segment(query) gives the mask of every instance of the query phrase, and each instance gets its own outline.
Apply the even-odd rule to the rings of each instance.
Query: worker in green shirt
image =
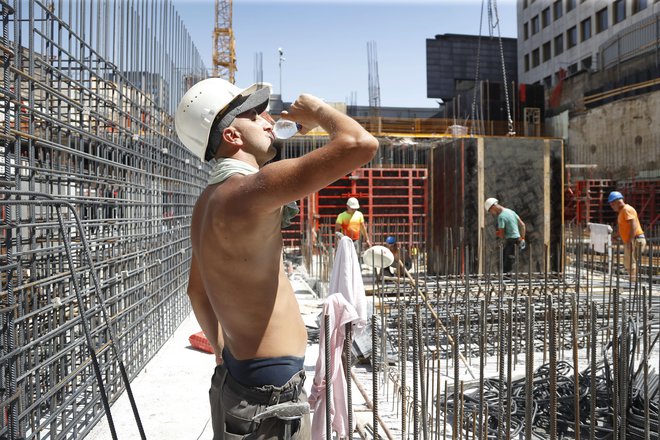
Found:
[[[508,274],[512,270],[515,257],[515,248],[517,244],[520,248],[520,250],[524,250],[526,246],[525,239],[526,228],[524,223],[514,211],[499,204],[498,200],[494,198],[488,198],[485,202],[484,209],[497,219],[497,229],[496,233],[497,237],[505,240],[503,252],[503,272]]]

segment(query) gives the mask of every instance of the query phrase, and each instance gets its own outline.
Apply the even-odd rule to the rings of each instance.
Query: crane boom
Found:
[[[232,14],[233,0],[215,0],[215,27],[213,33],[213,76],[227,79],[231,83],[235,82],[236,63],[235,46],[232,25]]]

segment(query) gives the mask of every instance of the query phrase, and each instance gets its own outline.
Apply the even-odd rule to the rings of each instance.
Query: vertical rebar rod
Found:
[[[420,378],[419,371],[419,347],[418,343],[419,337],[419,318],[418,314],[419,308],[417,305],[415,311],[412,316],[413,332],[413,355],[413,409],[412,407],[413,415],[413,438],[416,440],[419,438],[419,379]]]
[[[440,335],[440,330],[438,326],[436,326],[436,355],[437,359],[436,372],[436,396],[434,400],[436,407],[435,415],[436,423],[435,421],[436,429],[436,440],[440,440],[440,412],[441,406],[441,377],[440,354],[440,349],[439,345]]]
[[[505,314],[504,309],[502,306],[502,300],[499,301],[498,320],[498,369],[499,373],[498,388],[498,405],[497,410],[498,416],[497,439],[502,440],[503,439],[505,423],[504,395],[505,373],[504,367],[505,365],[505,330],[506,326],[505,321]]]
[[[399,315],[402,322],[402,343],[400,351],[400,358],[401,390],[401,426],[402,438],[407,438],[407,398],[408,400],[407,391],[407,359],[408,347],[407,324],[407,317],[403,300],[400,303],[400,310]]]
[[[421,324],[420,307],[419,303],[416,307],[417,323],[416,321],[418,335],[417,340],[419,359],[418,363],[419,367],[419,377],[421,396],[421,412],[422,418],[421,422],[422,433],[424,440],[428,440],[428,412],[427,401],[426,383],[424,379],[424,370],[423,372],[424,358],[423,345]]]
[[[644,285],[641,290],[642,294],[642,342],[643,384],[644,415],[644,419],[646,422],[644,425],[644,440],[650,440],[650,402],[648,377],[649,369],[649,346],[648,323],[648,307],[646,299],[646,288]],[[649,266],[653,265],[649,259]]]
[[[512,298],[508,298],[507,301],[508,309],[506,315],[506,321],[507,329],[506,333],[507,337],[507,378],[506,401],[506,439],[510,440],[511,428],[512,389],[512,350],[513,328],[512,322],[513,320],[513,302]]]
[[[469,330],[471,323],[470,315],[471,311],[470,292],[470,247],[466,245],[465,249],[465,253],[467,257],[465,267],[465,305],[464,332],[466,336],[464,339],[464,347],[465,352],[464,355],[468,360],[468,362],[471,366],[471,355],[470,351],[471,339],[467,335],[471,334]]]
[[[551,297],[550,301],[549,318],[549,347],[550,351],[549,360],[550,364],[549,366],[550,382],[549,386],[550,400],[550,407],[549,411],[550,415],[550,429],[550,440],[557,440],[557,349],[556,320],[557,311]]]
[[[597,381],[597,330],[596,326],[597,312],[597,306],[594,300],[591,304],[591,337],[590,352],[589,356],[590,360],[590,422],[589,440],[595,440],[596,420],[597,394],[596,379]]]
[[[378,430],[378,364],[379,366],[378,357],[378,316],[374,313],[372,316],[372,386],[373,416],[372,420],[374,433],[374,439],[379,439]],[[326,439],[331,439],[330,433],[328,433]]]
[[[620,431],[620,438],[625,439],[627,435],[627,430],[628,394],[629,373],[628,369],[630,353],[630,341],[628,315],[628,309],[629,305],[627,299],[623,297],[621,308],[622,312],[621,323],[621,338],[622,344],[620,344],[620,383],[621,383],[619,400],[620,404],[620,414],[621,418]],[[633,300],[633,308],[634,306],[634,298]]]
[[[459,346],[458,342],[459,334],[459,317],[455,314],[452,318],[452,325],[454,340],[454,344],[452,345],[453,351],[453,359],[452,359],[454,368],[453,405],[453,412],[452,439],[456,440],[460,428],[459,424],[458,412],[460,409],[458,408],[459,398],[460,377],[459,360]]]
[[[530,294],[527,298],[526,343],[526,365],[525,408],[525,440],[532,440],[533,406],[533,387],[534,365],[534,335],[535,313],[535,308]]]
[[[447,430],[448,408],[448,381],[445,381],[444,386],[444,413],[445,415],[443,419],[443,440],[446,440],[447,436]],[[402,438],[408,438],[403,436],[402,436]]]
[[[3,183],[11,186],[12,174],[9,164],[15,160],[10,158],[10,145],[14,143],[15,157],[20,156],[20,143],[16,140],[12,140],[10,136],[11,130],[10,115],[14,116],[14,121],[19,121],[19,114],[12,110],[11,97],[4,97],[3,139],[4,155],[3,159],[4,169]],[[18,390],[17,377],[17,366],[18,358],[15,357],[9,360],[8,373],[8,383],[3,383],[7,388],[7,393],[10,400],[6,414],[9,430],[10,440],[14,440],[19,434],[20,430],[19,426],[18,411],[19,400],[14,398]],[[13,352],[16,348],[16,335],[14,319],[14,313],[5,313],[1,323],[6,330],[3,346],[2,354]],[[14,289],[14,276],[19,276],[20,266],[18,270],[9,268],[6,273],[6,299],[7,305],[10,309],[16,306],[16,301]],[[3,247],[8,265],[12,266],[15,261],[14,252],[14,246],[13,227],[5,230]],[[9,15],[13,12],[8,5],[2,5],[0,12],[2,16],[2,45],[8,48],[11,46],[9,42]],[[10,90],[11,79],[10,74],[11,61],[9,52],[5,52],[3,62],[3,76],[2,87],[6,90]],[[7,206],[4,213],[7,223],[14,221],[14,209]],[[14,29],[16,33],[19,29],[19,22],[14,20]],[[15,45],[15,51],[21,52],[22,48]],[[15,177],[18,183],[18,172]]]
[[[484,399],[485,361],[486,363],[486,334],[487,330],[486,325],[486,302],[483,298],[481,301],[480,299],[481,311],[479,320],[480,324],[479,340],[480,348],[480,362],[479,385],[479,439],[483,438],[484,432],[488,430],[484,426],[485,421],[484,419],[483,408],[485,404]]]
[[[572,323],[572,337],[573,359],[574,383],[574,410],[575,432],[575,440],[580,440],[580,399],[581,395],[580,390],[580,379],[578,359],[578,317],[577,302],[575,297],[571,297]]]
[[[344,343],[345,359],[346,394],[347,398],[347,434],[349,439],[352,438],[352,434],[354,429],[353,422],[352,393],[352,379],[351,375],[352,361],[352,325],[350,322],[345,325],[345,345]]]
[[[620,386],[619,343],[619,334],[618,330],[619,322],[619,308],[618,303],[619,299],[618,288],[618,274],[617,276],[617,287],[613,291],[613,318],[614,320],[612,324],[612,342],[613,346],[612,350],[613,368],[613,394],[611,398],[613,410],[612,413],[612,423],[613,429],[612,434],[613,440],[619,440],[619,400]]]
[[[325,414],[326,419],[325,421],[326,439],[332,439],[332,420],[331,416],[332,402],[331,372],[332,361],[331,356],[330,339],[331,335],[330,328],[330,317],[327,313],[323,315],[324,321],[324,351],[325,369],[324,373],[325,377],[325,397],[326,401]]]
[[[467,436],[468,429],[465,429],[465,423],[464,419],[465,415],[464,394],[464,385],[463,381],[460,381],[460,398],[459,400],[460,404],[458,405],[459,411],[458,409],[460,415],[458,424],[459,428],[458,436],[459,434],[459,440],[462,440],[464,428]]]

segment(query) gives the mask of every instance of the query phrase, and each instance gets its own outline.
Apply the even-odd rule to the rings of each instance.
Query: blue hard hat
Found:
[[[388,236],[386,239],[386,243],[391,245],[396,243],[396,241],[395,237],[391,236]]]
[[[612,191],[609,195],[608,199],[608,203],[611,203],[617,200],[625,198],[623,196],[620,192],[616,191]]]

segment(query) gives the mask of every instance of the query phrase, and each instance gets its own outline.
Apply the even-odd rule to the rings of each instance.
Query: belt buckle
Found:
[[[299,396],[301,393],[301,385],[300,383],[296,383],[292,388],[292,396],[291,401],[295,402],[297,401]]]
[[[269,397],[268,401],[268,405],[275,405],[279,403],[280,402],[281,390],[279,389],[273,389]]]

